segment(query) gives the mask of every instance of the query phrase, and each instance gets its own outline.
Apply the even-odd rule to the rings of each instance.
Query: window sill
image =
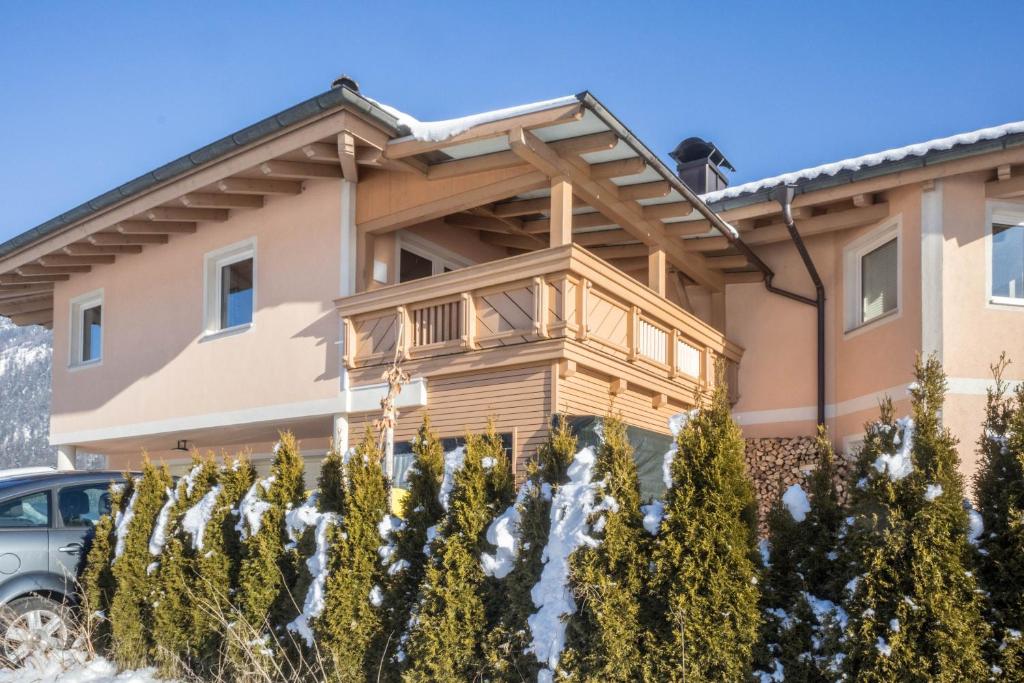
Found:
[[[94,360],[69,364],[68,367],[69,371],[73,372],[90,368],[98,367],[102,365],[102,358]]]
[[[992,296],[989,299],[989,304],[994,306],[1016,308],[1024,308],[1024,298],[1015,298]]]
[[[203,343],[216,340],[221,338],[234,336],[245,333],[254,327],[252,322],[238,325],[220,330],[206,332],[200,337],[199,342]]]
[[[896,319],[900,316],[901,309],[897,308],[893,310],[876,317],[866,322],[862,322],[855,326],[844,331],[844,339],[855,336],[872,328],[879,326]]]

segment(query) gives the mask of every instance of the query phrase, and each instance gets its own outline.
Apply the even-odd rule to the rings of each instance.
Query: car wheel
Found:
[[[71,634],[70,615],[64,604],[42,597],[32,596],[15,600],[0,608],[0,653],[9,664],[17,665],[34,656],[42,656],[53,651],[66,649],[70,641]]]

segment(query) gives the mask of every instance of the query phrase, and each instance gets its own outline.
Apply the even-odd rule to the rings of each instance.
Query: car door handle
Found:
[[[59,547],[57,551],[61,552],[75,554],[79,554],[83,549],[83,545],[80,543],[72,543],[65,546]]]

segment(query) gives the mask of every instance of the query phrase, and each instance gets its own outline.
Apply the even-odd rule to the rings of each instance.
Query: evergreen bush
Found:
[[[334,679],[340,681],[375,680],[386,654],[384,650],[389,636],[384,633],[383,586],[386,575],[380,556],[382,523],[389,515],[389,487],[381,465],[382,455],[372,434],[368,431],[345,465],[344,494],[341,504],[342,514],[337,525],[331,531],[323,613],[314,623],[321,645],[321,652]]]
[[[115,545],[115,520],[120,518],[133,492],[134,482],[130,477],[125,482],[112,484],[110,488],[110,513],[101,517],[98,521],[90,543],[79,579],[83,613],[83,623],[87,626],[92,645],[96,651],[105,653],[110,649],[111,625],[109,613],[116,587],[116,581],[112,569]]]
[[[670,466],[671,483],[664,503],[665,515],[654,545],[654,619],[650,661],[654,679],[666,681],[742,681],[750,675],[752,652],[759,629],[758,590],[755,566],[756,508],[752,486],[745,471],[745,442],[732,416],[721,368],[711,404],[694,412],[677,436],[677,449]]]
[[[447,511],[438,534],[431,546],[431,554],[420,593],[421,597],[408,643],[409,664],[405,674],[408,681],[468,680],[481,677],[486,665],[485,643],[492,616],[498,609],[495,596],[488,590],[480,558],[486,547],[486,530],[493,517],[511,502],[513,494],[510,466],[501,441],[491,425],[486,436],[467,435],[464,462],[455,477]]]
[[[880,419],[868,426],[858,468],[860,478],[855,489],[853,526],[848,540],[856,577],[852,580],[844,668],[856,681],[981,681],[988,675],[981,652],[989,630],[981,617],[982,601],[970,568],[971,552],[968,543],[968,517],[963,505],[963,487],[954,437],[939,422],[947,383],[939,362],[933,357],[916,361],[916,382],[911,385],[912,418],[895,420],[891,400],[883,402]]]
[[[632,681],[646,677],[645,634],[649,617],[644,611],[650,577],[648,565],[649,561],[650,535],[644,530],[637,470],[624,425],[620,418],[609,416],[603,420],[603,436],[595,464],[595,477],[599,479],[596,496],[606,507],[592,523],[594,545],[583,545],[572,555],[570,581],[578,609],[569,622],[566,648],[559,665],[567,676],[581,680]]]
[[[111,632],[111,650],[116,663],[122,668],[139,668],[146,665],[153,646],[152,627],[154,620],[153,607],[150,600],[152,583],[151,576],[153,559],[149,547],[156,520],[167,499],[173,481],[165,466],[155,467],[147,456],[144,460],[141,477],[137,480],[128,503],[115,528],[115,550],[112,571],[116,586],[110,606]]]
[[[984,428],[978,442],[979,468],[974,481],[975,493],[984,532],[978,539],[979,580],[989,596],[988,618],[993,628],[993,640],[989,655],[992,664],[1001,671],[1005,680],[1024,680],[1024,656],[1020,634],[1024,629],[1024,382],[1011,394],[1002,375],[1009,363],[1004,354],[993,368],[995,386],[988,390]]]

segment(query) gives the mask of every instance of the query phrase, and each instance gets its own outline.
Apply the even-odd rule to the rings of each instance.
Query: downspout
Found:
[[[815,306],[817,311],[817,423],[824,426],[825,420],[825,288],[814,263],[797,229],[792,216],[791,204],[795,193],[795,185],[781,185],[772,192],[772,197],[781,205],[783,218],[791,238],[815,287],[816,296],[812,302],[804,298],[799,299]],[[771,278],[766,274],[765,284],[769,291],[775,291],[771,283]]]

